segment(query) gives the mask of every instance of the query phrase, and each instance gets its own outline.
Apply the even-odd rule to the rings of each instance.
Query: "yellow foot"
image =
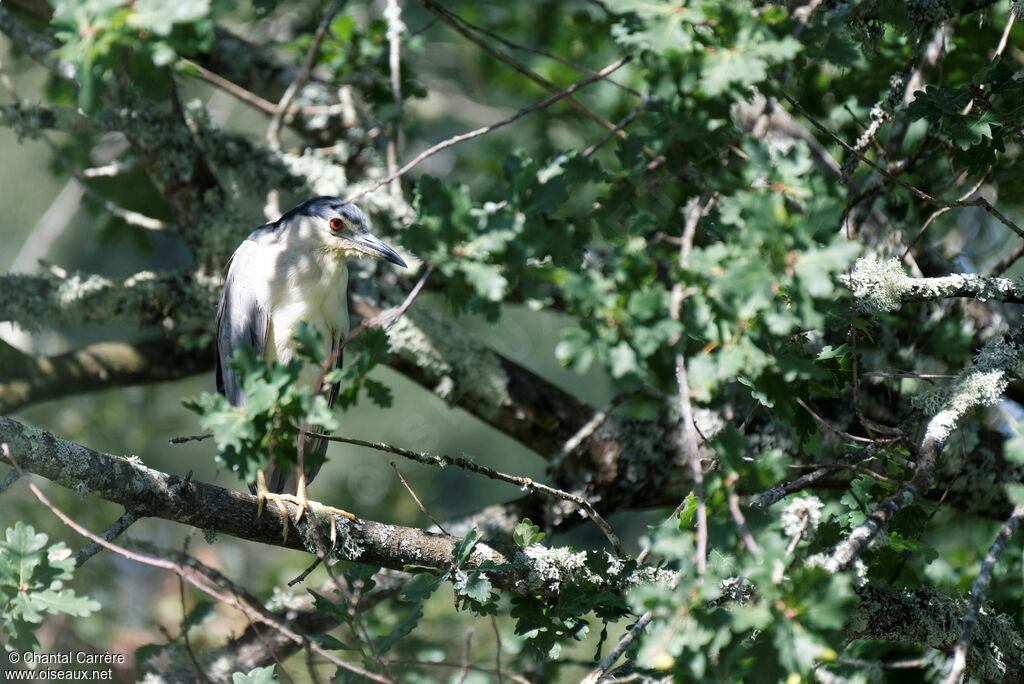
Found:
[[[264,472],[260,469],[257,473],[257,490],[256,494],[257,498],[258,509],[257,516],[261,516],[265,501],[269,500],[273,502],[279,510],[282,521],[282,529],[283,541],[287,541],[289,529],[288,521],[289,519],[289,513],[284,501],[289,500],[298,503],[293,495],[286,495],[269,492],[266,484]],[[296,521],[297,522],[301,517],[301,509]]]
[[[298,509],[293,522],[298,525],[303,515],[311,509],[314,505],[329,515],[334,514],[342,516],[355,521],[357,516],[347,511],[309,501],[306,492],[305,473],[296,470],[296,495],[270,493],[267,488],[263,471],[258,469],[257,476],[257,488],[258,516],[261,515],[265,500],[269,500],[274,502],[281,514],[283,529],[283,540],[287,540],[289,528],[289,514],[285,501],[294,503]],[[333,519],[330,519],[330,539],[332,546],[336,543],[337,532]]]

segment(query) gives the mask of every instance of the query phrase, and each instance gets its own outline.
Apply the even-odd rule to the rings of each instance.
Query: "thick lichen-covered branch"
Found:
[[[951,651],[959,638],[967,602],[962,596],[951,596],[932,588],[904,589],[871,583],[857,590],[862,602],[843,630],[850,638],[861,640],[885,640],[917,644],[947,653]],[[1011,616],[986,611],[980,616],[966,657],[967,669],[979,682],[1024,682],[1024,638]]]
[[[25,354],[0,342],[0,361],[5,369],[0,384],[0,414],[7,414],[27,404],[106,388],[175,380],[210,370],[214,356],[212,342],[200,345],[185,346],[174,339],[164,338],[133,344],[118,342],[104,342],[50,357]]]
[[[159,273],[144,271],[122,280],[84,273],[27,275],[9,274],[0,276],[0,321],[9,321],[33,329],[92,323],[126,322],[143,326],[167,326],[187,324],[204,324],[213,318],[221,280],[184,272]]]
[[[401,571],[408,566],[433,567],[444,573],[452,566],[452,555],[459,538],[380,522],[317,513],[317,508],[300,523],[299,532],[282,541],[280,512],[270,506],[258,516],[256,497],[148,468],[136,458],[125,458],[99,452],[4,417],[0,417],[0,443],[6,443],[22,469],[45,477],[84,496],[91,495],[120,504],[142,516],[158,517],[206,530],[271,545],[313,552],[324,550],[332,557]],[[615,590],[623,590],[640,583],[671,580],[675,574],[646,566],[625,573],[622,563],[610,557],[603,574],[584,564],[588,553],[534,546],[521,550],[477,543],[463,569],[473,570],[488,562],[505,568],[486,573],[495,586],[518,594],[556,598],[564,585],[585,581]],[[338,542],[330,548],[328,526],[334,524]],[[291,507],[288,514],[294,518],[297,510]]]
[[[992,300],[1024,304],[1024,280],[980,276],[976,274],[955,274],[943,277],[921,278],[912,278],[905,273],[896,258],[883,261],[872,257],[863,257],[857,261],[854,270],[848,275],[840,276],[840,280],[852,291],[856,307],[864,313],[888,312],[897,310],[902,303],[930,301],[960,297],[966,297],[984,301]]]

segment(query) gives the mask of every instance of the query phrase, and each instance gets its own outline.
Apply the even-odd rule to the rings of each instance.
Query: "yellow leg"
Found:
[[[283,536],[283,540],[287,540],[288,534],[288,511],[282,499],[282,495],[269,492],[266,484],[264,471],[261,469],[257,471],[257,490],[258,518],[262,513],[263,507],[266,500],[272,500],[278,508],[281,515],[283,528],[282,532]]]

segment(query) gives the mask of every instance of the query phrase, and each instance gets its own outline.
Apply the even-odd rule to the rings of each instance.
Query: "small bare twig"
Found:
[[[19,479],[20,475],[17,470],[12,469],[0,484],[0,495],[4,492],[15,482]]]
[[[653,615],[652,611],[647,611],[638,619],[636,623],[620,640],[613,650],[600,662],[598,666],[582,679],[580,684],[597,684],[602,681],[609,670],[652,619]]]
[[[703,474],[696,429],[690,397],[682,335],[676,335],[671,343],[675,348],[675,371],[678,388],[684,451],[688,459],[693,480],[694,492],[698,500],[696,513],[697,533],[695,556],[696,571],[702,576],[706,568],[708,535],[706,503],[704,497]],[[715,195],[705,201],[695,197],[688,208],[681,238],[678,260],[678,268],[685,271],[697,226],[701,218],[709,213],[715,202]],[[670,317],[677,322],[681,320],[684,292],[682,282],[676,282],[673,287],[671,297]]]
[[[283,120],[295,96],[307,83],[317,59],[320,46],[335,15],[347,4],[347,0],[335,0],[327,10],[317,28],[312,41],[307,51],[306,58],[297,76],[285,91],[275,109],[269,125],[266,136],[268,147],[274,152],[280,152],[281,148],[280,137],[280,131]]]
[[[957,684],[966,666],[967,649],[971,634],[978,618],[984,598],[991,580],[993,570],[1000,554],[1024,516],[1024,504],[1017,504],[1009,517],[999,530],[983,561],[977,576],[972,584],[970,601],[964,615],[962,633],[953,650],[951,668],[945,680],[945,684]]]
[[[407,659],[389,659],[390,664],[414,666],[444,667],[461,670],[463,666],[462,662],[440,661],[434,661]],[[466,665],[466,668],[471,671],[490,675],[499,676],[498,671],[474,665]],[[522,676],[506,672],[503,676],[521,684],[531,684],[530,680]]]
[[[179,597],[182,614],[180,630],[180,634],[186,650],[193,665],[201,680],[206,684],[211,684],[210,680],[195,654],[190,638],[188,634],[189,628],[185,623],[188,616],[185,598],[185,583],[183,578],[179,574],[178,578],[179,590]]]
[[[760,554],[760,550],[759,546],[754,539],[747,525],[739,504],[739,496],[736,492],[734,486],[739,478],[738,473],[731,473],[726,479],[725,485],[729,488],[728,501],[728,507],[735,523],[740,533],[741,540],[749,553],[754,554]]]
[[[913,247],[925,232],[930,224],[941,215],[951,210],[953,206],[946,206],[938,209],[930,215],[916,235],[908,244],[900,258],[901,262],[905,260]],[[961,195],[956,201],[958,202],[966,200],[977,191],[986,180],[991,168],[989,166],[989,171],[982,175],[974,185],[966,192]]]
[[[595,71],[587,67],[575,63],[548,52],[527,46],[515,43],[494,32],[483,27],[472,23],[448,9],[438,5],[439,10],[443,10],[452,20],[461,24],[470,29],[486,36],[511,49],[537,55],[552,60],[581,72],[593,75]],[[610,78],[604,78],[607,82],[625,91],[638,97],[644,97],[641,93]]]
[[[387,5],[384,12],[387,23],[387,37],[389,44],[389,59],[390,81],[395,110],[393,122],[386,148],[386,161],[388,174],[393,173],[398,169],[397,154],[400,141],[401,130],[399,124],[403,104],[401,90],[400,67],[400,53],[401,35],[405,28],[401,18],[401,10],[397,0],[387,0]],[[401,191],[400,186],[394,184],[391,188],[393,196],[398,196]]]
[[[608,131],[595,143],[586,148],[583,152],[581,156],[585,158],[589,157],[609,140],[620,132],[628,125],[646,108],[650,101],[648,97],[644,97],[641,102],[612,129]]]
[[[821,425],[830,431],[847,439],[858,442],[865,443],[873,443],[879,440],[856,436],[839,430],[833,427],[805,403],[801,398],[798,397],[794,400],[803,408]],[[894,439],[888,441],[895,441]]]
[[[502,643],[500,633],[495,616],[492,613],[491,618],[491,624],[494,632],[496,645],[495,650],[495,670],[498,679],[498,683],[502,684],[503,678],[501,668],[501,657]]]
[[[817,469],[819,468],[832,470],[843,469],[850,470],[857,473],[867,475],[875,479],[888,484],[899,485],[899,482],[881,474],[864,467],[852,464],[840,463],[832,463],[830,464],[791,464],[789,467],[793,469]]]
[[[916,197],[930,204],[941,207],[980,207],[993,216],[1019,236],[1024,238],[1024,229],[1022,229],[1000,212],[983,197],[967,200],[959,200],[949,201],[936,198],[896,176],[891,172],[848,144],[807,112],[799,102],[787,95],[782,95],[788,102],[798,109],[811,124],[830,138],[846,151],[873,168],[892,182],[907,190]]]
[[[370,328],[382,326],[387,320],[386,333],[398,321],[421,291],[427,279],[434,269],[433,264],[429,264],[419,280],[399,306],[390,308],[372,317],[363,319],[358,326],[347,335],[341,346],[343,350],[351,341]]]
[[[692,492],[683,499],[680,502],[670,514],[666,520],[666,522],[670,521],[675,517],[681,514],[687,503],[688,497],[694,493]],[[643,564],[650,552],[650,546],[645,546],[638,555],[636,560],[638,564]]]
[[[391,460],[390,465],[394,469],[400,480],[419,507],[422,512],[445,534],[449,534],[445,528],[428,512],[423,504],[412,488],[408,484],[398,468],[395,462]]]
[[[628,394],[624,393],[616,396],[605,406],[599,410],[574,434],[564,443],[560,451],[552,459],[548,468],[548,473],[557,473],[563,460],[572,453],[602,425],[610,414],[627,398]]]
[[[286,586],[291,587],[304,581],[323,561],[321,557],[317,556],[312,563],[297,576],[288,582]]]
[[[336,589],[344,600],[347,606],[346,614],[348,619],[349,626],[357,640],[366,644],[372,657],[377,663],[385,675],[390,679],[396,679],[389,669],[389,662],[378,649],[360,610],[358,597],[335,574],[332,567],[334,563],[329,561],[324,564],[326,570]]]
[[[919,379],[928,381],[942,379],[952,379],[956,377],[955,375],[941,374],[928,374],[891,372],[877,371],[868,371],[863,374],[863,378],[872,378],[876,377],[881,378],[906,379]]]
[[[112,540],[120,535],[142,516],[140,511],[134,510],[125,510],[125,512],[101,534],[102,538],[108,541]],[[77,568],[83,564],[90,558],[100,551],[102,547],[97,542],[90,542],[77,551],[74,557]]]
[[[459,21],[458,17],[449,10],[433,0],[416,0],[423,6],[461,35],[477,45],[486,52],[537,84],[553,93],[557,92],[558,88],[555,84],[540,76],[511,57],[475,35]],[[571,97],[566,101],[575,109],[608,130],[613,130],[615,126],[579,102]],[[607,75],[599,73],[594,77],[602,79]]]
[[[454,136],[425,150],[398,170],[348,198],[346,202],[353,202],[402,176],[426,159],[449,147],[461,142],[478,137],[508,125],[533,112],[545,108],[617,70],[633,59],[633,55],[629,54],[601,70],[598,74],[577,82],[565,89],[540,102],[520,110],[513,116],[499,122],[462,134]]]
[[[467,630],[465,647],[461,670],[460,684],[464,684],[468,676],[469,670],[470,659],[472,639],[474,631],[471,625]]]
[[[382,442],[370,442],[354,438],[310,432],[310,436],[317,437],[332,441],[356,445],[400,456],[420,463],[442,467],[455,466],[497,480],[520,486],[524,490],[529,490],[574,503],[582,509],[586,514],[604,533],[618,556],[625,557],[626,553],[620,541],[608,523],[597,512],[586,498],[535,481],[531,478],[520,477],[506,474],[478,464],[466,459],[412,451]]]

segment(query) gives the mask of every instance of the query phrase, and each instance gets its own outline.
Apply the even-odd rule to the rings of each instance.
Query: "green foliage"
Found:
[[[342,113],[288,116],[289,138],[313,167],[284,190],[306,192],[336,174],[340,193],[386,173],[387,139],[404,159],[450,135],[491,123],[585,76],[566,61],[595,70],[629,53],[634,59],[607,81],[593,83],[561,101],[431,159],[430,175],[404,177],[414,216],[382,190],[363,205],[395,220],[396,241],[436,269],[427,286],[444,299],[456,326],[466,313],[507,324],[511,307],[546,311],[562,333],[554,357],[581,375],[570,390],[597,409],[606,380],[624,399],[600,431],[628,424],[628,466],[610,477],[667,482],[656,503],[682,503],[677,520],[653,511],[625,544],[650,550],[647,565],[609,557],[561,522],[553,542],[528,518],[495,535],[495,546],[513,541],[516,567],[469,566],[481,533],[468,532],[443,568],[415,566],[401,593],[354,618],[349,602],[368,598],[374,568],[349,565],[339,579],[353,596],[341,601],[313,593],[316,610],[349,630],[309,639],[377,671],[372,649],[396,659],[457,660],[473,618],[495,616],[504,633],[503,666],[550,682],[572,679],[615,645],[608,625],[627,628],[648,610],[653,618],[623,656],[643,675],[685,681],[791,681],[823,674],[825,665],[855,682],[879,679],[878,662],[932,657],[928,645],[864,639],[849,624],[864,586],[968,590],[992,531],[950,506],[995,514],[1024,495],[1002,463],[1024,465],[1024,437],[1004,435],[1007,420],[995,412],[971,416],[940,456],[938,478],[962,477],[980,492],[967,504],[907,496],[848,573],[826,574],[821,560],[914,475],[922,418],[907,399],[971,364],[971,353],[1013,317],[988,302],[917,302],[871,318],[854,311],[840,277],[860,254],[900,257],[908,273],[989,272],[1014,249],[1001,222],[978,207],[937,213],[933,198],[984,196],[1014,221],[1024,197],[1017,166],[1024,113],[1024,85],[1012,60],[1022,27],[1013,27],[1002,56],[991,57],[1008,13],[1006,3],[684,3],[661,0],[549,3],[455,2],[444,6],[492,34],[455,25],[524,65],[513,70],[419,5],[401,4],[400,100],[432,96],[407,108],[392,93],[388,24],[372,4],[352,3],[328,26],[312,78],[293,104],[320,106],[316,94],[343,88],[356,104]],[[249,5],[198,0],[175,3],[56,0],[52,25],[61,57],[78,70],[76,84],[51,84],[54,102],[125,108],[148,97],[164,101],[195,72],[182,56],[204,63],[217,25],[288,24],[290,37],[259,57],[302,64],[323,8],[257,0]],[[296,360],[270,364],[243,348],[233,361],[249,400],[243,409],[209,393],[185,402],[217,442],[218,464],[251,481],[270,460],[283,470],[293,464],[300,425],[336,428],[337,413],[303,383],[329,353],[313,328],[301,328]],[[195,136],[241,207],[280,182],[267,168],[283,158],[258,146],[266,122],[227,133],[190,116]],[[652,445],[679,442],[677,357],[683,359],[703,455],[715,461],[703,482],[709,552],[702,577],[694,560],[698,497],[690,490],[686,454],[655,462]],[[394,405],[393,390],[372,375],[389,351],[386,333],[368,329],[346,351],[348,366],[328,370],[325,381],[341,384],[335,409],[348,409],[366,399],[384,410]],[[594,448],[571,454],[549,476],[585,496],[609,477]],[[1021,590],[999,576],[1021,576],[1019,547],[1003,555],[990,594],[993,610],[1018,617]],[[59,175],[95,163],[93,138],[73,133],[60,143]],[[829,473],[772,506],[747,508],[742,503],[820,467]],[[4,630],[25,641],[46,606],[9,601]],[[616,565],[622,577],[657,569],[679,573],[674,582],[637,581],[627,592],[592,580]],[[106,203],[95,201],[96,222],[105,250],[127,235],[108,223]],[[504,592],[496,574],[528,570],[535,593]],[[89,184],[100,197],[148,184],[139,176]],[[166,194],[150,187],[142,211],[167,218]],[[213,605],[200,600],[182,621],[183,630],[203,624]],[[234,677],[237,681],[272,681],[272,668]],[[39,123],[21,117],[14,130],[37,137]],[[187,349],[202,347],[205,334],[181,335]],[[531,347],[518,362],[543,370]],[[621,502],[607,496],[594,504],[617,513]],[[572,572],[543,574],[571,557]],[[531,48],[522,51],[501,42],[499,35]],[[920,680],[939,679],[937,670],[921,670]],[[149,234],[136,248],[154,249]]]
[[[43,533],[36,533],[33,527],[20,522],[5,531],[6,541],[0,542],[0,625],[8,638],[5,645],[8,651],[26,653],[38,651],[40,646],[33,631],[43,622],[44,613],[84,617],[100,609],[100,603],[87,597],[75,595],[74,590],[65,588],[64,583],[72,579],[75,568],[75,561],[65,544],[60,542],[47,546],[48,536]]]
[[[540,531],[540,527],[533,524],[529,518],[525,518],[514,526],[513,531],[513,540],[518,547],[525,547],[540,542],[547,535]]]
[[[274,665],[254,669],[247,673],[236,672],[232,674],[232,684],[274,684],[280,680],[274,675]]]
[[[223,395],[206,393],[183,401],[184,407],[199,415],[200,425],[211,432],[218,450],[216,460],[219,467],[230,470],[247,482],[255,482],[257,472],[272,461],[281,472],[287,472],[294,467],[297,457],[296,447],[301,429],[332,431],[339,425],[325,397],[300,380],[300,376],[310,364],[316,369],[327,360],[326,348],[320,334],[313,326],[300,322],[295,340],[297,357],[283,364],[276,361],[268,363],[250,347],[244,346],[236,351],[229,364],[239,377],[247,402],[242,406],[232,406]],[[315,467],[322,463],[323,455],[307,449],[304,454],[305,467]]]
[[[368,377],[373,368],[387,360],[389,346],[387,336],[381,328],[372,328],[364,331],[359,337],[355,338],[353,345],[346,349],[346,353],[355,353],[355,360],[344,367],[331,370],[326,377],[326,382],[343,384],[336,401],[341,410],[357,405],[361,389],[373,404],[382,408],[390,408],[393,402],[393,395],[390,388],[374,378]]]
[[[126,69],[132,88],[140,88],[150,96],[164,96],[170,82],[164,70],[176,64],[180,55],[191,55],[208,48],[213,39],[213,24],[210,18],[210,0],[185,0],[169,3],[158,0],[139,0],[127,4],[118,0],[59,0],[54,3],[53,23],[56,37],[63,43],[58,55],[76,67],[79,90],[79,104],[86,110],[93,108],[103,90],[116,84],[118,69]]]

